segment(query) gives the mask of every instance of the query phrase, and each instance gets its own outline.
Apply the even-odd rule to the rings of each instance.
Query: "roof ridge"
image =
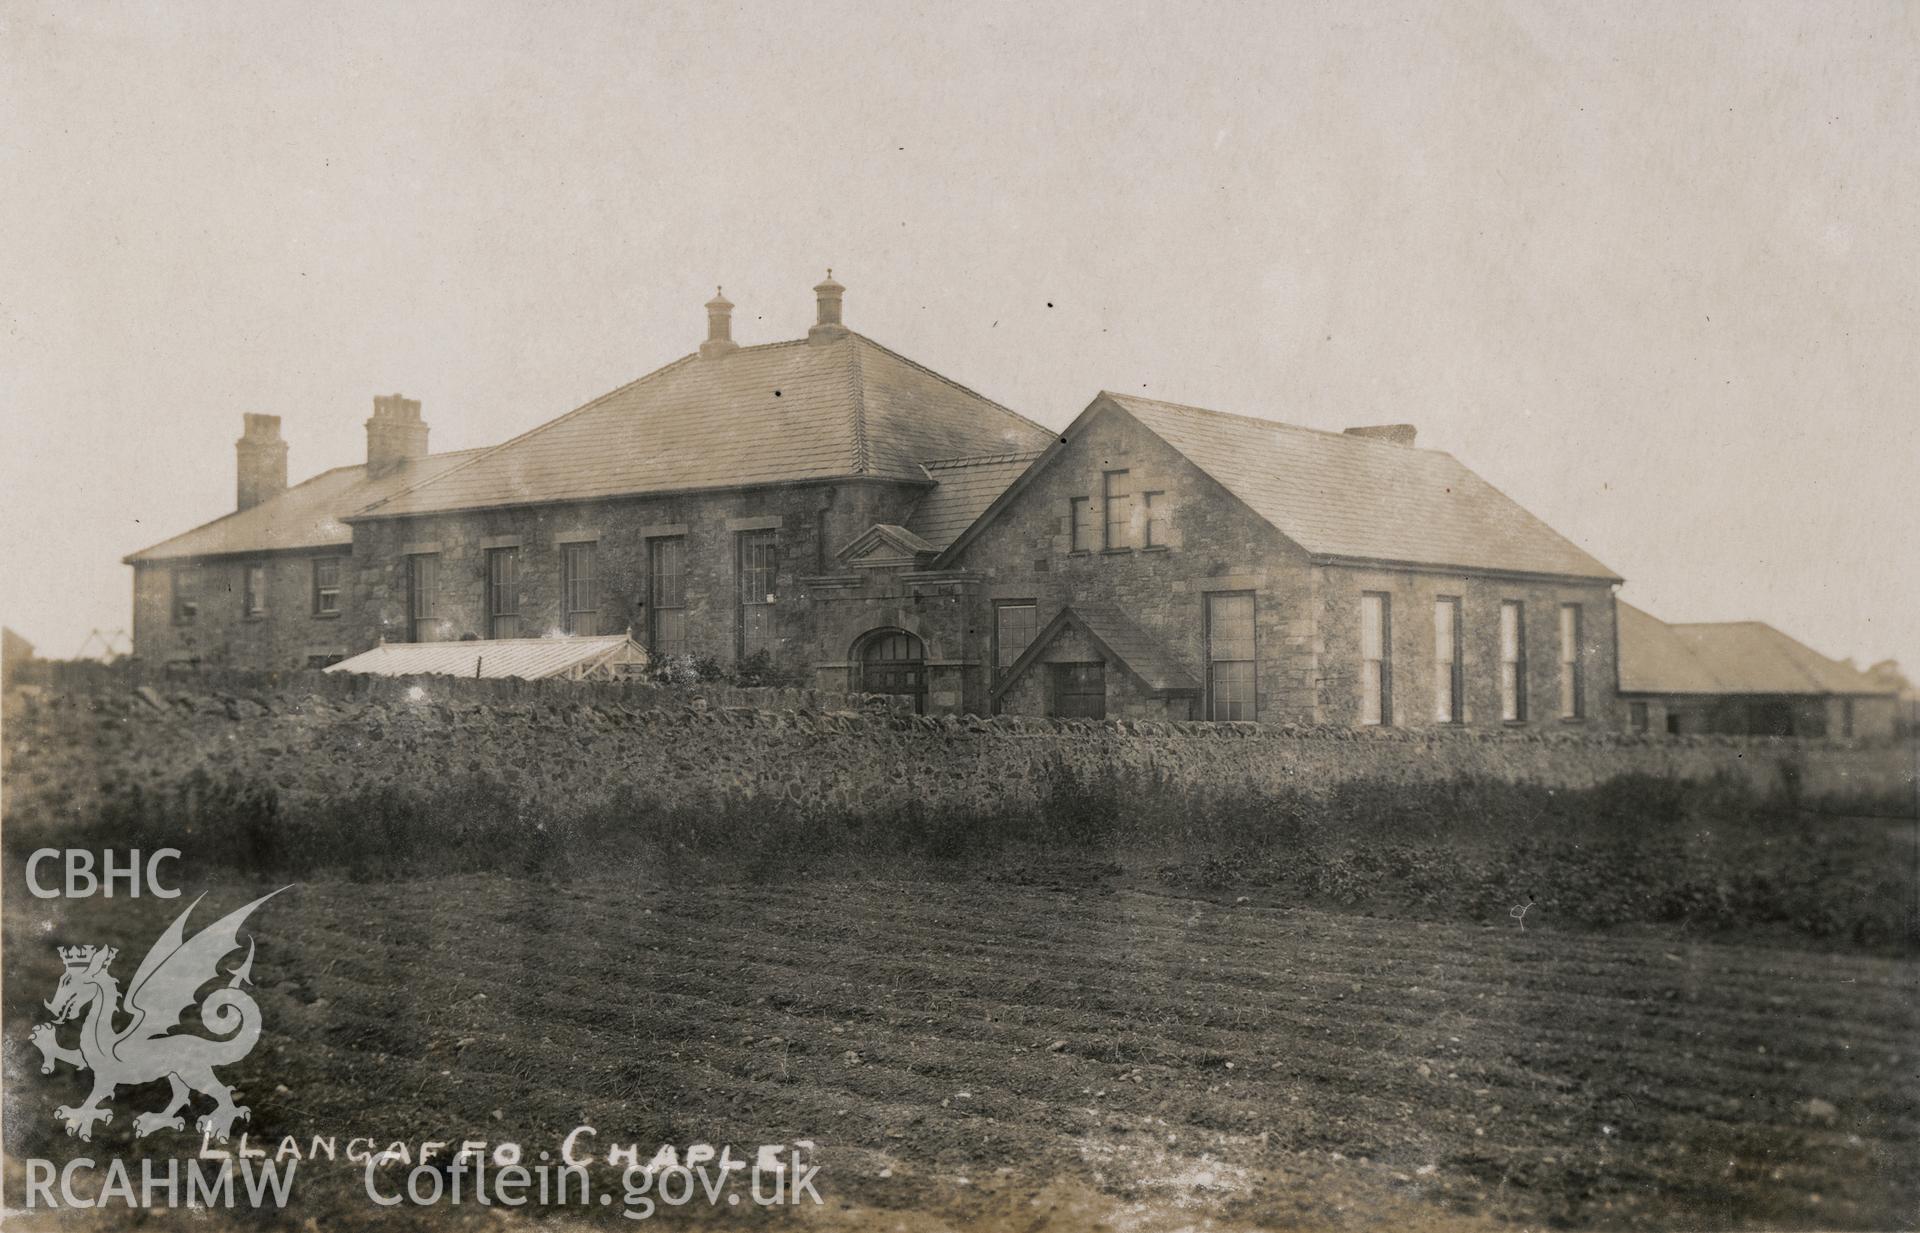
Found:
[[[854,442],[854,458],[853,473],[857,475],[870,474],[871,464],[867,432],[863,361],[858,346],[849,346],[850,364],[849,391]]]
[[[876,348],[892,358],[1004,413],[1051,437],[1054,432],[1028,417],[969,387],[926,366],[859,332],[849,330],[850,336]]]
[[[408,494],[456,474],[484,458],[597,407],[616,396],[699,358],[697,352],[686,354],[550,420],[545,421],[507,440],[489,447],[479,447],[475,456],[439,474],[406,486],[387,496],[346,516],[343,520],[368,515]]]
[[[1363,436],[1339,430],[1320,428],[1243,413],[1223,411],[1216,409],[1102,389],[1099,395],[1125,401],[1148,403],[1172,409],[1256,424],[1269,428],[1282,429],[1328,437],[1346,442],[1404,450],[1412,450],[1451,457],[1450,452],[1427,446],[1407,446],[1373,437]]]

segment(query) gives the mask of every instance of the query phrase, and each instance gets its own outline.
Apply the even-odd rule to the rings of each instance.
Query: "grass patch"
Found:
[[[10,819],[5,852],[14,865],[37,847],[179,848],[190,863],[258,878],[384,880],[479,872],[562,879],[608,864],[639,864],[665,882],[721,879],[771,882],[820,871],[981,870],[1035,857],[1092,862],[1121,855],[1171,886],[1208,893],[1251,889],[1289,903],[1451,919],[1500,920],[1529,902],[1559,926],[1679,925],[1703,931],[1767,930],[1825,944],[1880,950],[1913,947],[1920,937],[1914,900],[1914,823],[1870,814],[1881,802],[1858,802],[1865,817],[1808,815],[1787,786],[1765,795],[1731,779],[1695,783],[1627,775],[1581,791],[1469,778],[1417,785],[1355,780],[1318,793],[1193,792],[1153,776],[1108,768],[1089,775],[1057,762],[1044,770],[1036,808],[974,813],[926,810],[914,802],[882,813],[822,813],[736,796],[693,808],[661,806],[641,787],[581,803],[537,799],[483,774],[416,789],[385,787],[293,807],[272,786],[192,776],[165,790],[126,790],[81,820]]]

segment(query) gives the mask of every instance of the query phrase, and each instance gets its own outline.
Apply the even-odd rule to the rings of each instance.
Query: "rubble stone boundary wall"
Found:
[[[689,808],[741,798],[858,815],[886,813],[914,800],[932,810],[1017,808],[1032,804],[1061,763],[1085,774],[1141,771],[1197,791],[1323,790],[1359,778],[1411,785],[1463,776],[1581,789],[1632,772],[1693,780],[1728,774],[1766,792],[1790,782],[1808,800],[1915,799],[1914,744],[1537,732],[1368,731],[1283,725],[921,717],[902,711],[893,700],[792,690],[418,678],[401,680],[309,673],[204,672],[191,675],[73,665],[39,665],[8,693],[8,811],[82,812],[102,793],[173,788],[202,771],[215,781],[271,784],[288,805],[386,786],[423,793],[453,779],[486,774],[542,801],[590,805],[628,787]]]

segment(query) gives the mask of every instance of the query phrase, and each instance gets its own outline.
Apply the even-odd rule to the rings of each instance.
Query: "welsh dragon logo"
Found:
[[[213,1098],[217,1107],[196,1120],[196,1128],[225,1142],[236,1120],[249,1118],[249,1108],[234,1104],[232,1089],[218,1078],[213,1068],[239,1062],[254,1048],[262,1029],[259,1005],[240,986],[249,983],[254,947],[249,939],[246,959],[229,973],[226,985],[211,991],[198,1003],[201,1023],[219,1038],[171,1034],[203,985],[220,976],[219,963],[239,946],[240,925],[277,890],[223,917],[188,940],[184,937],[187,918],[200,900],[188,905],[154,944],[132,977],[123,1006],[117,980],[108,970],[118,950],[89,945],[59,950],[66,969],[52,999],[44,1003],[55,1019],[32,1028],[31,1039],[43,1056],[42,1073],[51,1073],[57,1061],[93,1072],[93,1091],[80,1107],[60,1106],[54,1112],[70,1134],[89,1141],[94,1124],[111,1122],[112,1112],[106,1105],[118,1087],[168,1079],[172,1093],[165,1110],[138,1114],[133,1123],[137,1138],[162,1129],[185,1129],[181,1112],[197,1091]],[[78,1049],[61,1046],[56,1039],[56,1027],[84,1013]]]

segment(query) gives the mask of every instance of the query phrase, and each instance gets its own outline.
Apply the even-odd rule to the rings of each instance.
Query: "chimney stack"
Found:
[[[427,454],[429,427],[420,416],[421,403],[398,394],[374,397],[374,414],[365,424],[367,435],[367,464],[372,474],[384,474]]]
[[[1350,427],[1344,430],[1346,435],[1383,440],[1396,445],[1410,448],[1414,446],[1417,433],[1416,425],[1402,423],[1382,425]]]
[[[729,353],[737,349],[738,345],[730,337],[730,318],[734,305],[725,299],[722,289],[717,286],[715,298],[705,303],[709,321],[709,335],[699,348],[700,356],[709,358]]]
[[[809,339],[813,341],[829,341],[848,333],[842,322],[842,299],[846,288],[833,279],[830,267],[826,280],[814,287],[817,299],[817,322],[809,331]]]
[[[236,443],[237,467],[237,509],[242,512],[287,490],[287,446],[280,434],[281,417],[247,412],[243,418],[243,435]]]

